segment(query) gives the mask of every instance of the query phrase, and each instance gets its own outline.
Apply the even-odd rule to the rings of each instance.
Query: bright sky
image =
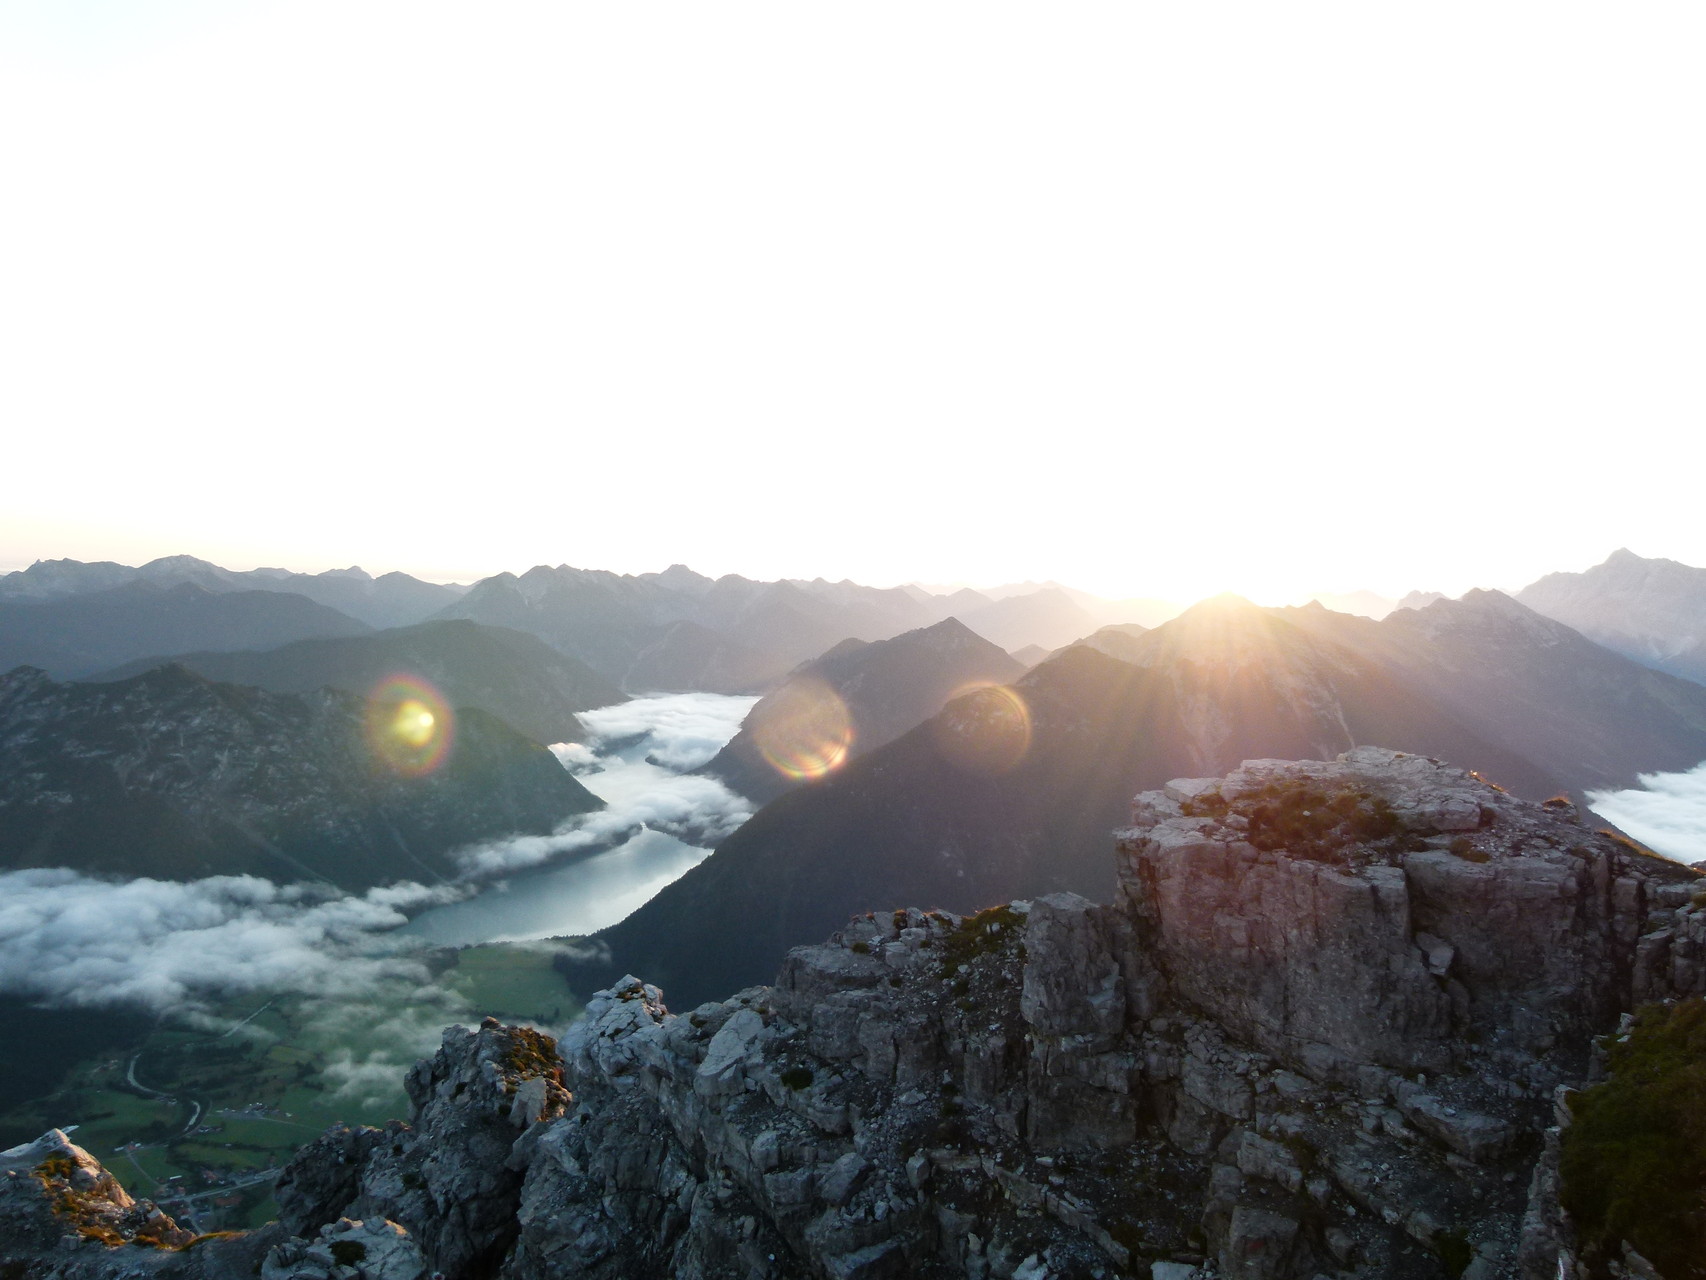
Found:
[[[466,577],[548,561],[643,572],[681,559],[708,573],[990,582],[1050,577],[1116,596],[1511,585],[1596,562],[1617,546],[1706,565],[1700,506],[1706,228],[1706,11],[1697,4],[1325,4],[682,3],[0,0],[0,569],[55,555],[128,561],[184,551],[237,567],[347,565]]]

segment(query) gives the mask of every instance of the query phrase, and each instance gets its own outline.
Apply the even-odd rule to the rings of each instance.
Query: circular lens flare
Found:
[[[1010,686],[973,684],[958,690],[940,715],[931,722],[937,747],[943,756],[964,771],[1004,775],[1023,761],[1031,745],[1033,727],[1029,709],[1022,695]]]
[[[845,702],[822,680],[804,677],[791,680],[764,698],[754,709],[752,731],[757,747],[768,764],[784,776],[801,781],[820,778],[840,767],[848,758],[854,739],[851,717]]]
[[[368,695],[363,716],[366,740],[376,760],[392,771],[409,776],[420,776],[432,772],[444,762],[454,739],[454,715],[442,695],[430,684],[419,677],[396,675],[381,681]]]

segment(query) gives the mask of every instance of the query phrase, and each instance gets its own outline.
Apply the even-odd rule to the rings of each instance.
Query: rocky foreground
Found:
[[[1595,1040],[1638,1004],[1699,994],[1706,983],[1706,898],[1696,874],[1590,827],[1565,801],[1534,805],[1430,759],[1362,747],[1332,763],[1252,761],[1222,780],[1183,780],[1139,797],[1118,842],[1119,894],[1110,906],[1060,894],[964,917],[912,909],[857,918],[825,945],[793,951],[775,983],[674,1016],[657,989],[630,978],[598,996],[558,1045],[523,1027],[454,1028],[408,1079],[412,1119],[377,1130],[334,1129],[298,1154],[279,1182],[280,1223],[235,1239],[191,1239],[56,1133],[0,1157],[0,1277],[464,1278],[834,1277],[1088,1278],[1545,1277],[1590,1275],[1558,1198],[1558,1135],[1570,1093],[1595,1073]],[[1638,1255],[1593,1261],[1598,1274],[1654,1274]]]

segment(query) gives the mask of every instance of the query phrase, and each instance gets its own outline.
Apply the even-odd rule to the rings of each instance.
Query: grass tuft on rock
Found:
[[[965,965],[982,956],[992,954],[1022,936],[1025,917],[1004,903],[967,917],[946,937],[943,947],[943,970],[945,976],[952,977]]]

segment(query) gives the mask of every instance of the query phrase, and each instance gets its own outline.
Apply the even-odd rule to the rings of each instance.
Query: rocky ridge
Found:
[[[448,1031],[439,1054],[410,1075],[411,1123],[380,1130],[334,1130],[299,1154],[280,1182],[281,1223],[244,1244],[266,1277],[619,1277],[962,1277],[1022,1280],[1144,1276],[1153,1280],[1583,1276],[1557,1198],[1556,1131],[1567,1091],[1591,1075],[1593,1042],[1635,1004],[1700,993],[1706,968],[1706,902],[1695,873],[1590,827],[1568,802],[1529,803],[1429,758],[1360,747],[1328,762],[1249,761],[1222,779],[1183,779],[1138,797],[1117,846],[1118,894],[1107,906],[1060,893],[964,916],[911,909],[857,917],[826,944],[793,950],[775,983],[673,1015],[656,988],[630,977],[599,994],[559,1043],[495,1024]],[[0,1259],[30,1259],[51,1276],[115,1275],[142,1250],[63,1235],[54,1242],[4,1232]],[[192,1251],[155,1251],[144,1274],[218,1276]],[[10,1222],[41,1180],[14,1174],[0,1190],[0,1221]],[[336,1261],[336,1241],[367,1242],[392,1242],[364,1271]],[[235,1257],[236,1242],[203,1246],[201,1258]]]

